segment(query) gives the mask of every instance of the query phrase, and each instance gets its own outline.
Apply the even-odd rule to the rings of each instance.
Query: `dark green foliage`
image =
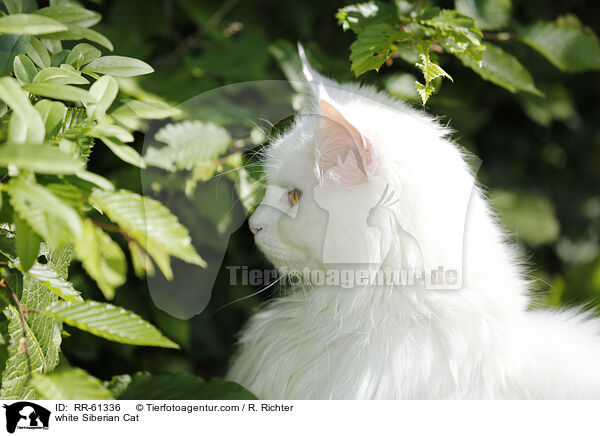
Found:
[[[368,2],[358,6],[340,2],[233,2],[200,2],[192,0],[132,0],[82,3],[89,8],[69,7],[62,15],[52,8],[35,14],[48,20],[30,19],[24,35],[0,34],[0,108],[1,222],[15,225],[1,229],[2,273],[25,307],[41,311],[26,320],[31,367],[39,373],[28,382],[29,367],[19,343],[23,335],[16,305],[5,288],[0,288],[3,318],[0,322],[0,366],[3,370],[2,395],[8,398],[254,398],[239,386],[222,381],[239,329],[258,305],[277,291],[272,289],[251,297],[257,288],[230,283],[226,265],[266,266],[245,226],[233,233],[207,309],[190,320],[180,320],[158,309],[150,297],[144,275],[178,275],[171,256],[202,263],[184,242],[188,232],[201,256],[222,242],[219,237],[236,228],[234,215],[253,210],[261,196],[260,172],[252,156],[231,146],[240,139],[254,147],[264,144],[265,138],[237,138],[223,131],[219,121],[208,118],[189,124],[174,105],[219,86],[248,80],[281,79],[299,80],[295,44],[300,39],[316,69],[340,81],[359,80],[414,103],[429,99],[427,109],[457,130],[453,139],[483,160],[478,176],[515,241],[529,253],[537,304],[564,305],[600,302],[600,178],[599,81],[599,44],[593,30],[600,29],[600,4],[509,0]],[[65,313],[68,305],[87,304],[92,308],[110,298],[112,303],[156,326],[169,347],[176,342],[181,349],[137,347],[94,337]],[[175,240],[154,234],[167,250],[152,250],[134,225],[136,206],[120,214],[120,201],[140,202],[140,168],[149,167],[158,188],[182,193],[179,201],[166,205]],[[141,152],[141,134],[149,120],[171,118],[146,154]],[[218,203],[201,189],[218,179]],[[10,10],[19,0],[0,5],[6,13],[33,13],[33,9]],[[185,184],[173,178],[174,170],[187,174]],[[274,127],[273,134],[289,125],[290,117]],[[198,131],[211,141],[195,142]],[[108,206],[101,216],[93,206]],[[35,258],[36,237],[42,240]],[[42,346],[32,347],[34,335]]]

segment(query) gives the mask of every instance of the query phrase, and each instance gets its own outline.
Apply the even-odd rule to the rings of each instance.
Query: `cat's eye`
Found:
[[[288,192],[288,198],[291,205],[294,206],[298,203],[302,195],[302,191],[296,188],[291,188]]]

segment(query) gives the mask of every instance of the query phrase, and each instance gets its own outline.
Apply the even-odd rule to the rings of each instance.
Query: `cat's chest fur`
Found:
[[[325,287],[302,290],[275,300],[251,318],[242,335],[240,348],[227,377],[241,384],[263,399],[565,399],[600,398],[599,354],[596,323],[570,313],[530,312],[508,310],[497,301],[483,299],[481,290],[441,291],[381,288],[354,290],[330,289]]]
[[[498,356],[512,352],[493,338],[495,320],[461,318],[453,325],[441,321],[447,317],[447,313],[434,313],[436,303],[415,300],[409,291],[400,296],[400,290],[373,289],[363,291],[317,288],[278,299],[253,317],[242,336],[240,353],[230,371],[229,378],[242,383],[261,398],[276,399],[388,399],[415,398],[492,398],[506,395],[496,389],[498,376],[504,376]],[[450,305],[444,311],[456,310]],[[462,317],[455,312],[457,321]]]

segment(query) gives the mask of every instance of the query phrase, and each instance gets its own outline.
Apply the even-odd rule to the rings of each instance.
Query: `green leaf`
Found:
[[[168,124],[160,129],[155,136],[156,140],[167,144],[166,148],[148,147],[144,158],[147,164],[170,170],[181,169],[191,170],[196,164],[209,162],[219,156],[227,150],[231,142],[231,137],[225,129],[212,123],[206,123],[196,120],[187,120],[179,123]]]
[[[247,212],[248,213],[252,213],[260,203],[264,196],[266,188],[265,184],[255,177],[253,177],[252,173],[242,166],[237,172],[237,179],[235,185],[236,190],[242,204]]]
[[[186,373],[170,374],[152,374],[141,372],[132,376],[121,376],[113,378],[109,386],[116,397],[120,400],[239,400],[256,400],[254,395],[236,383],[218,378],[214,378],[207,382],[200,378]]]
[[[154,71],[152,67],[140,60],[133,58],[118,56],[105,56],[94,60],[85,66],[85,70],[100,74],[109,74],[118,77],[131,77],[151,73]]]
[[[110,107],[118,92],[118,85],[115,79],[109,75],[105,75],[96,81],[90,88],[89,92],[96,102],[88,105],[88,114],[90,118],[99,117],[105,114],[106,110]]]
[[[398,43],[403,41],[409,38],[410,34],[401,30],[397,30],[391,25],[384,23],[378,24],[371,24],[361,31],[350,47],[351,51],[350,59],[352,63],[351,70],[358,76],[372,69],[378,71],[381,66],[398,48]]]
[[[367,26],[385,21],[396,19],[394,7],[388,4],[374,1],[370,2],[362,3],[350,5],[342,8],[337,12],[336,16],[339,25],[341,25],[344,31],[350,29],[357,33],[363,31]]]
[[[142,279],[146,274],[149,276],[153,276],[155,273],[154,266],[151,259],[145,251],[134,241],[128,241],[128,245],[135,274]]]
[[[31,83],[37,72],[35,66],[29,57],[23,54],[20,54],[14,58],[13,65],[14,73],[16,78],[21,85]]]
[[[62,40],[75,40],[86,39],[103,46],[112,51],[114,47],[108,38],[96,31],[76,24],[66,24],[67,30],[63,32],[52,33],[43,35],[45,39]]]
[[[64,5],[59,6],[53,6],[45,7],[34,12],[34,14],[41,15],[68,24],[75,24],[86,27],[92,26],[100,21],[101,15],[96,12],[91,11],[78,6]]]
[[[562,121],[566,122],[576,118],[577,114],[573,100],[565,86],[558,81],[549,86],[543,86],[541,89],[544,94],[544,97],[526,94],[521,95],[519,100],[523,106],[525,113],[534,121],[546,127],[551,125],[552,121]]]
[[[559,18],[556,22],[540,22],[522,29],[519,33],[520,38],[527,44],[539,52],[560,70],[568,72],[577,72],[600,69],[600,44],[596,35],[592,30],[581,25],[575,17],[568,16]]]
[[[61,324],[39,312],[58,299],[56,295],[46,289],[38,282],[30,278],[26,277],[23,282],[20,300],[23,306],[35,312],[30,312],[26,321],[27,343],[31,364],[31,371],[45,373],[54,369],[58,363],[61,340]],[[5,311],[5,315],[9,318],[9,334],[8,359],[2,375],[2,385],[0,396],[5,400],[19,400],[38,399],[39,395],[30,382],[28,365],[25,353],[19,349],[19,342],[23,336],[18,309],[11,304]],[[17,286],[13,283],[13,288],[18,293],[22,285]]]
[[[387,76],[384,80],[385,90],[394,97],[410,101],[419,101],[420,97],[415,88],[416,77],[412,74],[408,73],[398,73]]]
[[[169,210],[158,201],[127,191],[108,192],[96,190],[92,193],[90,200],[94,206],[105,213],[111,220],[115,222],[143,247],[157,263],[165,276],[170,279],[172,276],[169,255],[177,257],[185,261],[205,267],[206,265],[193,246],[188,231]]]
[[[46,139],[50,139],[57,134],[66,113],[66,106],[61,102],[46,100],[40,100],[34,107],[40,115],[45,126]]]
[[[0,35],[0,75],[9,75],[13,69],[14,58],[18,55],[26,52],[26,51],[30,45],[30,36],[26,35]]]
[[[112,240],[109,236],[89,220],[85,220],[83,226],[83,236],[75,241],[75,251],[76,255],[82,262],[83,266],[87,272],[96,282],[106,298],[110,299],[114,298],[115,288],[126,282],[126,274],[127,268],[124,254],[118,244]]]
[[[24,275],[38,282],[46,288],[51,291],[64,300],[73,301],[83,301],[79,292],[75,290],[72,284],[63,278],[47,264],[42,264],[35,262],[28,271],[24,271]],[[23,267],[17,262],[14,266],[23,272]]]
[[[19,168],[31,170],[38,173],[49,174],[75,174],[83,169],[83,165],[80,160],[73,156],[64,153],[56,146],[36,144],[37,145],[6,143],[0,146],[0,166],[6,166],[13,165]]]
[[[3,2],[5,5],[9,14],[18,14],[22,12],[22,0],[4,0]]]
[[[44,138],[44,125],[39,114],[33,107],[25,92],[22,91],[16,79],[8,77],[4,77],[0,79],[0,97],[14,112],[11,117],[11,121],[9,125],[9,133],[8,137],[9,141],[18,142],[42,142]]]
[[[87,84],[89,81],[77,73],[63,68],[51,67],[40,70],[33,79],[33,83],[44,83],[56,85],[77,84]]]
[[[89,44],[85,43],[80,43],[75,46],[70,52],[67,57],[65,61],[66,63],[71,65],[79,70],[83,66],[87,64],[95,59],[99,58],[101,54],[100,50]]]
[[[433,84],[429,83],[425,85],[421,84],[420,82],[416,81],[415,83],[415,87],[418,93],[421,98],[423,105],[425,105],[429,98],[435,90]]]
[[[30,43],[26,50],[26,53],[37,66],[41,68],[45,68],[50,66],[51,64],[50,56],[47,49],[40,40],[32,36],[30,39]]]
[[[35,374],[32,381],[36,389],[43,399],[52,400],[110,400],[114,399],[111,393],[100,380],[90,375],[80,368],[71,368],[63,370],[57,371],[47,375]]]
[[[142,157],[134,148],[123,143],[117,139],[112,140],[104,136],[99,137],[106,146],[118,157],[125,162],[140,168],[146,168],[146,163]]]
[[[175,116],[179,114],[181,110],[166,103],[155,101],[123,100],[122,101],[122,105],[116,108],[111,114],[116,117],[130,117],[148,119],[162,119]]]
[[[559,223],[556,218],[554,208],[551,202],[541,195],[520,193],[500,190],[490,192],[490,200],[493,206],[499,210],[502,220],[511,234],[512,234],[518,239],[522,239],[534,246],[551,243],[556,239],[559,234]]]
[[[10,203],[20,216],[31,226],[34,231],[40,235],[54,247],[57,248],[76,238],[80,237],[82,233],[82,226],[80,218],[76,211],[42,186],[19,177],[11,179],[8,184],[8,191],[10,195]]]
[[[83,89],[68,85],[59,85],[44,83],[37,83],[25,85],[21,88],[33,94],[58,100],[63,100],[86,103],[95,99],[89,94],[89,92]]]
[[[40,246],[42,239],[33,230],[26,221],[22,220],[18,214],[14,212],[13,219],[15,226],[15,243],[16,251],[20,261],[23,271],[28,271],[36,262],[39,255]]]
[[[484,79],[492,82],[512,92],[522,91],[537,95],[542,95],[536,87],[530,74],[520,62],[513,56],[505,52],[498,47],[487,42],[485,43],[486,50],[482,54],[481,64],[474,61],[467,56],[458,56],[464,65],[470,68]]]
[[[485,30],[496,30],[504,27],[509,23],[511,11],[511,0],[455,0],[455,6],[457,11],[474,19],[479,28]]]
[[[57,302],[47,307],[43,313],[67,324],[112,341],[129,344],[163,347],[168,348],[180,348],[174,342],[164,336],[153,326],[134,313],[119,307],[104,303],[89,300],[82,302]]]
[[[13,14],[0,18],[0,33],[27,35],[36,35],[62,31],[67,29],[65,25],[58,21],[50,18],[31,14]]]
[[[453,81],[452,77],[447,73],[438,65],[431,61],[428,52],[420,53],[421,63],[416,63],[416,65],[422,72],[426,82],[429,85],[431,81],[439,77],[445,77]]]

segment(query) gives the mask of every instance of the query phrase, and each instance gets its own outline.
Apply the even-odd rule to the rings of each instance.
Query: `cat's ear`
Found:
[[[320,74],[311,66],[308,60],[304,49],[302,45],[298,42],[298,51],[301,62],[302,72],[308,86],[307,92],[313,95],[316,99],[327,98],[327,87],[331,85],[331,81]]]
[[[353,184],[363,183],[368,180],[367,172],[373,161],[372,150],[370,143],[355,126],[350,123],[334,105],[327,101],[320,100],[321,115],[316,134],[316,159],[320,174],[326,178]]]

